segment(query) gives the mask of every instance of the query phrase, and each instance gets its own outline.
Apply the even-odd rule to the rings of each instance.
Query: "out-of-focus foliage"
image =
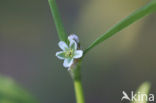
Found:
[[[149,92],[151,86],[150,83],[146,82],[144,82],[138,89],[136,92],[136,94],[140,93],[141,94],[147,94],[148,96]],[[134,101],[131,103],[147,103],[147,102],[146,98],[143,98],[143,101]],[[138,95],[136,96],[137,98],[135,99],[138,99]]]
[[[8,77],[0,76],[0,103],[37,103],[35,99],[26,91],[22,88],[16,83],[15,82],[15,81]]]

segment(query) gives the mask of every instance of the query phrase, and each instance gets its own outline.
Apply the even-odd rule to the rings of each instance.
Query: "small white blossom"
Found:
[[[76,40],[78,40],[78,38],[77,36],[73,36],[77,38],[77,39],[73,39],[70,35],[68,38],[69,41],[69,45],[64,42],[65,41],[61,41],[58,43],[59,47],[63,50],[62,51],[56,52],[56,55],[59,59],[64,60],[63,66],[66,68],[69,68],[73,63],[75,58],[76,59],[81,58],[83,54],[83,51],[81,50],[77,50],[77,44]]]
[[[70,40],[75,40],[78,44],[79,42],[79,38],[76,34],[72,34],[68,36],[69,41]]]

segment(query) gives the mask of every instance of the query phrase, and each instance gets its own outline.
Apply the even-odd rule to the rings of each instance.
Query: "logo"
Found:
[[[125,100],[139,102],[149,101],[153,102],[154,100],[154,94],[148,94],[148,95],[144,93],[140,92],[134,93],[132,90],[129,96],[125,91],[122,91],[123,97],[122,95],[121,101]]]

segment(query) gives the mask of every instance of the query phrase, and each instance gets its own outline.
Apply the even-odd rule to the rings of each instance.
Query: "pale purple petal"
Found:
[[[79,38],[76,34],[72,34],[68,36],[68,40],[75,40],[78,44],[79,42]]]
[[[60,48],[64,51],[68,49],[68,48],[67,44],[63,41],[60,41],[58,44]]]
[[[63,65],[65,68],[69,68],[73,63],[74,60],[71,58],[67,58],[66,60],[65,58]]]
[[[74,53],[74,57],[73,58],[77,59],[82,57],[83,53],[83,51],[81,50],[76,50]]]

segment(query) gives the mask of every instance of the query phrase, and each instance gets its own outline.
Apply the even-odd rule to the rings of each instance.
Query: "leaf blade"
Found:
[[[97,45],[104,41],[105,40],[109,38],[118,32],[127,27],[131,24],[145,16],[150,14],[154,12],[155,10],[156,12],[156,0],[154,0],[152,1],[143,7],[135,11],[124,19],[122,20],[111,28],[106,32],[100,36],[94,41],[91,43],[87,49],[85,49],[84,54],[85,54]]]
[[[65,31],[61,18],[61,16],[60,16],[56,2],[56,0],[48,0],[51,11],[53,18],[56,28],[59,38],[61,41],[65,41],[66,43],[67,35]]]

